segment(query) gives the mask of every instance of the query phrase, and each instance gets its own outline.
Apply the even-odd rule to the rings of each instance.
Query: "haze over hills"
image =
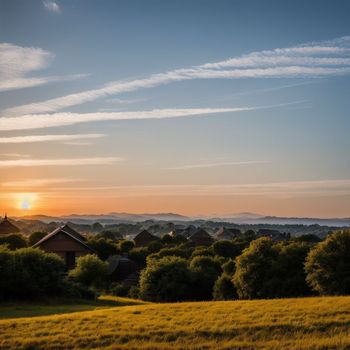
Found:
[[[209,216],[201,216],[191,217],[173,213],[145,213],[141,214],[127,213],[121,213],[111,212],[113,213],[101,214],[74,214],[63,216],[56,216],[36,215],[17,217],[17,219],[35,220],[39,220],[46,223],[54,221],[68,221],[81,224],[83,223],[90,224],[94,222],[99,222],[103,224],[107,224],[125,222],[140,222],[149,220],[160,221],[186,222],[199,220],[208,221],[215,221],[240,224],[263,224],[294,225],[314,225],[344,227],[350,227],[350,217],[346,218],[319,218],[297,217],[289,217],[265,216],[253,213],[240,213],[213,217]]]

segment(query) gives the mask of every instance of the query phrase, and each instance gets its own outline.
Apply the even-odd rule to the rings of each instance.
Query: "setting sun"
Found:
[[[17,208],[23,210],[27,211],[33,209],[34,206],[38,198],[38,196],[37,194],[29,193],[21,193],[15,195],[16,198]]]

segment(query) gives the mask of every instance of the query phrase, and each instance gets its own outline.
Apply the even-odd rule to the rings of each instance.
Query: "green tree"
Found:
[[[342,230],[334,233],[328,236],[325,241],[319,243],[311,250],[306,259],[305,268],[307,275],[306,279],[313,290],[323,295],[344,295],[350,293],[350,230]]]
[[[173,302],[187,300],[191,299],[191,293],[192,277],[188,267],[188,264],[186,260],[179,257],[169,256],[161,259],[150,260],[145,269],[141,272],[140,281],[140,297],[143,299],[158,302]]]
[[[306,283],[306,278],[303,266],[311,245],[301,242],[275,243],[267,238],[261,238],[252,242],[248,248],[244,250],[243,254],[236,258],[236,270],[233,277],[233,281],[239,297],[243,299],[287,297],[307,295],[311,292]]]
[[[48,234],[45,232],[39,232],[38,231],[31,234],[30,235],[28,239],[29,246],[32,246],[38,242],[44,237]]]
[[[24,236],[20,234],[9,234],[0,237],[0,246],[1,244],[5,244],[7,245],[9,249],[13,250],[21,248],[27,247],[27,242]]]
[[[216,260],[211,257],[207,256],[198,256],[193,258],[190,264],[190,270],[192,271],[194,278],[194,297],[198,300],[211,300],[213,291],[214,284],[215,282],[222,272],[221,266]]]
[[[119,252],[116,245],[114,241],[109,239],[101,238],[96,238],[94,237],[89,239],[87,243],[96,253],[100,259],[105,260],[110,256],[115,255]]]
[[[217,241],[212,245],[215,256],[216,255],[228,258],[234,258],[239,255],[240,255],[241,251],[240,246],[236,244],[232,241],[226,240],[220,240],[222,241]]]
[[[36,248],[24,248],[13,251],[13,257],[12,296],[17,297],[21,299],[26,298],[37,298],[41,296],[52,296],[59,295],[62,291],[62,284],[64,277],[65,265],[63,260],[58,255],[51,253],[46,253]]]
[[[213,292],[213,299],[216,300],[230,300],[237,299],[237,293],[235,288],[232,282],[232,277],[224,273],[216,280],[216,281],[214,285]]]
[[[99,289],[104,287],[107,279],[107,263],[102,261],[95,255],[88,254],[77,259],[77,263],[75,268],[69,272],[69,276],[82,285],[87,287],[91,287],[95,289]]]
[[[130,250],[134,248],[135,244],[133,241],[129,240],[124,240],[119,243],[119,247],[120,251],[124,253],[128,253]]]
[[[271,293],[275,292],[271,290],[271,277],[273,277],[273,271],[278,254],[277,250],[273,246],[271,240],[263,237],[252,242],[248,248],[244,250],[242,254],[236,258],[236,270],[233,279],[233,283],[237,291],[238,296],[242,299],[265,298],[271,297]]]

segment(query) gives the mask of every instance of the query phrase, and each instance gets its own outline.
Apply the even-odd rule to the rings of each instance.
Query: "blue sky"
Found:
[[[22,213],[21,203],[30,201],[32,212],[66,213],[71,212],[133,211],[137,212],[174,211],[186,214],[226,214],[242,211],[253,211],[265,214],[305,216],[348,216],[350,209],[350,164],[348,160],[349,140],[350,30],[348,1],[205,1],[104,1],[80,0],[34,1],[0,0],[0,188],[3,208]],[[88,198],[98,198],[104,205],[98,206]]]

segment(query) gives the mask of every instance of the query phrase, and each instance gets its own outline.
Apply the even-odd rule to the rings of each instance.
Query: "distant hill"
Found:
[[[67,222],[67,221],[79,224],[90,224],[95,222],[99,222],[102,224],[108,224],[130,222],[141,222],[149,220],[162,221],[191,221],[191,218],[182,215],[171,213],[140,214],[126,213],[110,213],[101,215],[95,214],[74,214],[63,216],[51,216],[41,215],[23,216],[16,219],[35,220],[39,220],[46,223],[53,222]]]
[[[242,213],[213,217],[208,216],[194,217],[190,217],[174,213],[145,213],[141,214],[112,212],[105,214],[74,214],[63,216],[55,216],[37,215],[18,217],[14,219],[21,220],[37,220],[45,223],[56,222],[71,222],[77,224],[81,224],[90,225],[95,222],[99,222],[105,225],[111,224],[130,223],[144,222],[149,220],[179,223],[183,222],[189,224],[191,221],[200,225],[208,221],[212,221],[226,223],[241,225],[303,225],[307,226],[316,225],[332,227],[350,227],[350,217],[346,218],[312,218],[265,216],[254,213]]]
[[[231,223],[242,224],[259,224],[282,225],[316,225],[325,226],[346,227],[350,227],[350,218],[324,218],[290,217],[264,216],[258,214],[250,213],[241,213],[239,214],[234,214],[228,217],[223,217],[211,218],[210,220],[227,222]]]

